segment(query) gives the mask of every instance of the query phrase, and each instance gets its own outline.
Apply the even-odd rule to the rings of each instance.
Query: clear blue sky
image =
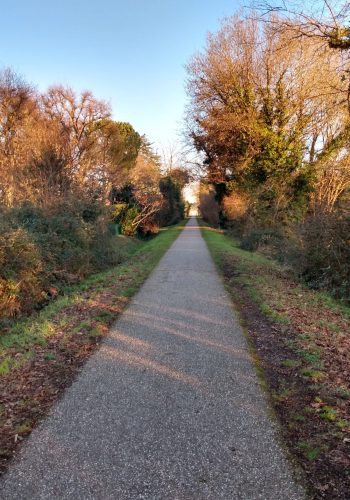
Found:
[[[185,71],[184,66],[192,54],[204,46],[206,33],[217,29],[221,18],[233,14],[239,7],[240,0],[123,0],[10,0],[1,2],[0,66],[10,66],[41,90],[54,83],[68,84],[77,90],[90,89],[98,97],[108,101],[112,104],[114,119],[129,122],[141,133],[145,133],[155,144],[164,144],[175,139],[183,114],[185,95],[184,89]]]

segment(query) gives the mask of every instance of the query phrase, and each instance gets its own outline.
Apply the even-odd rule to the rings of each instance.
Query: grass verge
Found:
[[[285,441],[292,453],[304,470],[311,498],[349,498],[350,480],[350,309],[338,303],[325,294],[310,290],[297,281],[288,270],[258,252],[243,251],[232,238],[214,229],[203,227],[202,233],[215,262],[222,274],[227,288],[238,310],[258,358],[259,370],[262,370],[272,403],[281,422]]]
[[[92,275],[77,285],[66,289],[64,295],[58,298],[35,315],[15,323],[4,333],[0,336],[0,391],[1,395],[0,412],[0,472],[4,471],[20,443],[33,429],[66,387],[71,384],[79,368],[98,346],[103,336],[108,332],[109,328],[176,238],[184,226],[184,222],[163,230],[153,239],[146,241],[140,241],[130,238],[118,237],[123,248],[123,261],[117,266],[103,273]]]

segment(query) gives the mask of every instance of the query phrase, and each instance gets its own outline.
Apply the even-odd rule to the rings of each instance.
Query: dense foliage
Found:
[[[108,223],[109,215],[101,204],[74,200],[66,200],[45,209],[29,204],[25,204],[15,209],[2,209],[0,215],[0,297],[0,317],[5,317],[24,312],[28,313],[36,306],[46,302],[57,295],[61,288],[76,281],[94,271],[105,268],[118,262],[118,249],[112,236],[110,223]]]
[[[195,147],[204,157],[205,175],[202,182],[201,195],[202,213],[212,220],[216,209],[219,224],[234,230],[243,239],[246,248],[254,249],[270,242],[278,246],[278,255],[288,259],[291,253],[299,254],[297,269],[314,286],[326,286],[336,294],[350,298],[350,289],[344,285],[349,276],[348,241],[345,228],[349,226],[350,205],[347,200],[350,184],[350,134],[348,58],[343,50],[334,48],[327,37],[303,35],[297,19],[287,21],[274,15],[262,18],[252,13],[247,17],[235,16],[225,21],[218,33],[209,35],[205,51],[195,56],[189,65],[188,91],[190,98],[188,113],[189,134]],[[323,227],[322,238],[319,230]]]
[[[163,174],[159,157],[155,154],[150,143],[129,124],[112,120],[109,106],[103,101],[96,99],[89,90],[78,94],[70,88],[59,85],[50,87],[46,93],[40,94],[10,69],[0,71],[0,319],[31,311],[37,306],[55,296],[66,284],[116,263],[120,257],[116,235],[118,227],[123,234],[131,236],[157,233],[160,224],[170,224],[183,218],[182,187],[176,179]]]

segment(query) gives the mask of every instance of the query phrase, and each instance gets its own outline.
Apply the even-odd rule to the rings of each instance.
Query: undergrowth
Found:
[[[350,488],[350,335],[350,309],[327,293],[312,290],[297,279],[294,273],[270,257],[258,252],[246,251],[239,247],[240,242],[222,232],[203,225],[202,234],[245,325],[254,348],[254,358],[265,378],[264,386],[268,388],[273,405],[282,423],[282,430],[289,448],[307,473],[306,477],[314,498],[345,498]]]

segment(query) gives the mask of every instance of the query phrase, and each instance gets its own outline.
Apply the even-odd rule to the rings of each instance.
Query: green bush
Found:
[[[133,236],[135,235],[137,231],[137,227],[135,227],[134,222],[139,212],[136,206],[131,206],[126,212],[124,217],[122,221],[122,234],[129,236]]]
[[[43,269],[44,263],[37,246],[26,230],[22,228],[14,228],[2,218],[0,225],[0,317],[10,317],[22,312],[26,312],[30,311],[34,303],[40,302],[43,298],[42,294],[44,279]]]
[[[124,202],[120,202],[113,205],[112,204],[111,213],[111,218],[114,223],[116,223],[121,224],[125,216],[128,209],[128,203]]]
[[[311,287],[321,289],[325,289],[332,293],[335,297],[342,298],[348,301],[350,300],[350,218],[334,213],[329,214],[321,214],[308,218],[300,227],[293,246],[290,251],[290,260],[294,265],[295,269],[299,272]]]
[[[169,175],[167,175],[160,180],[159,187],[163,197],[163,205],[156,217],[157,223],[161,226],[166,226],[176,224],[184,218],[185,214],[185,204],[183,200],[181,187],[179,183]]]
[[[117,246],[117,242],[115,236],[115,231],[114,227],[110,222],[109,214],[103,214],[97,219],[90,236],[89,251],[91,257],[91,261],[90,263],[92,270],[102,270],[118,263],[121,261],[121,255]]]
[[[138,208],[134,205],[125,202],[121,202],[114,205],[112,209],[112,220],[120,225],[121,233],[128,236],[134,236],[137,232],[137,227],[133,224],[139,212]]]
[[[29,313],[36,307],[58,293],[66,284],[78,281],[89,273],[102,270],[121,260],[109,214],[101,203],[94,201],[86,201],[71,199],[42,209],[29,204],[10,210],[0,209],[0,318]]]

